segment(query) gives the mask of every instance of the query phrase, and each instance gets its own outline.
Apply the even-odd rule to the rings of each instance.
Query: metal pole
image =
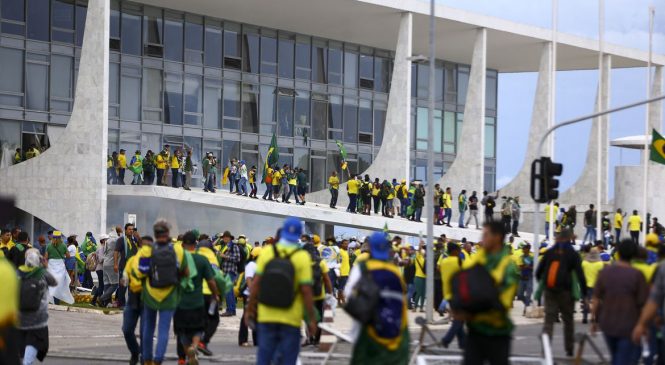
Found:
[[[601,116],[598,120],[596,131],[598,144],[596,157],[597,161],[596,166],[597,171],[596,184],[596,227],[598,233],[597,237],[604,239],[602,227],[602,178],[601,174],[602,168],[602,148],[606,142],[602,139],[604,124],[604,120],[605,116]],[[605,104],[604,85],[605,71],[603,59],[604,47],[603,48],[604,38],[604,0],[599,0],[599,48],[598,57],[599,79],[598,87],[599,105],[599,110],[604,110],[607,106]]]
[[[552,9],[551,11],[552,21],[551,29],[552,45],[550,71],[550,107],[548,121],[548,126],[551,127],[554,125],[556,118],[556,80],[557,58],[558,30],[558,0],[552,0]],[[545,232],[551,240],[554,234],[554,223],[556,219],[554,215],[554,201],[549,201],[549,217],[547,217],[550,223],[548,232]],[[554,158],[555,146],[555,136],[554,133],[548,142],[549,157]]]
[[[643,223],[642,244],[646,245],[646,235],[648,230],[649,222],[647,221],[648,215],[648,198],[648,192],[649,166],[649,152],[650,114],[650,104],[646,104],[645,129],[643,159],[643,186],[642,207]],[[652,74],[652,45],[653,23],[655,12],[655,8],[651,5],[649,8],[649,46],[648,55],[647,78],[647,98],[651,98]]]
[[[433,234],[433,219],[434,209],[433,205],[434,187],[434,177],[433,173],[434,163],[433,142],[433,134],[435,86],[435,44],[434,40],[435,34],[435,0],[430,0],[429,48],[429,89],[428,112],[428,135],[427,166],[427,194],[424,198],[430,200],[425,205],[427,220],[426,272],[427,277],[426,284],[426,295],[427,301],[426,318],[428,323],[433,323],[433,305],[439,303],[433,303],[434,299],[434,254],[433,245],[434,241]]]

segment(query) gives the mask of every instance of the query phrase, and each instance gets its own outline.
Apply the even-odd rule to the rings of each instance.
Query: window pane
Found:
[[[165,21],[164,36],[165,40],[164,45],[165,58],[169,60],[182,62],[183,58],[183,27],[182,20],[179,20],[166,18]]]
[[[240,142],[236,141],[223,140],[223,152],[222,161],[219,161],[222,167],[222,172],[224,168],[229,162],[232,158],[237,160],[239,158],[240,150]]]
[[[417,98],[429,98],[429,64],[418,64],[417,81]]]
[[[469,79],[469,68],[465,66],[464,67],[460,66],[458,69],[458,77],[457,82],[458,80],[457,91],[457,105],[464,105],[466,101],[467,91]]]
[[[287,39],[280,39],[279,44],[279,76],[287,78],[293,78],[294,72],[294,44],[293,40]]]
[[[240,50],[241,46],[239,38],[241,37],[237,32],[226,30],[224,32],[224,55],[230,57],[240,58],[241,56]]]
[[[281,95],[278,98],[278,131],[280,136],[293,137],[293,97],[289,96]]]
[[[312,81],[320,83],[327,83],[327,65],[326,48],[322,46],[314,46],[312,49]]]
[[[309,43],[296,43],[295,50],[295,66],[296,64],[295,76],[297,79],[301,79],[310,80],[311,68],[310,50],[311,48]]]
[[[464,113],[456,113],[456,136],[455,143],[458,147],[459,145],[462,131],[462,127],[463,123]]]
[[[52,4],[52,10],[51,8],[52,16],[52,26],[54,27],[66,29],[74,29],[74,8],[73,1],[69,0],[54,0]],[[44,11],[48,11],[45,8]]]
[[[113,38],[120,38],[120,11],[112,5],[111,4],[110,17],[110,37]]]
[[[358,87],[358,55],[352,52],[344,52],[344,86],[349,87]]]
[[[343,54],[341,50],[331,48],[328,53],[329,69],[329,84],[342,85],[342,74]]]
[[[276,122],[276,97],[275,88],[272,86],[261,86],[260,103],[260,119],[261,123],[268,122]]]
[[[121,117],[123,119],[140,121],[141,82],[141,78],[127,75],[128,70],[123,67],[121,70],[122,73],[121,78],[121,91],[120,95]]]
[[[311,172],[310,191],[318,191],[323,189],[327,175],[326,174],[326,159],[316,158],[311,158]]]
[[[359,72],[360,78],[372,80],[374,78],[373,67],[373,56],[369,55],[361,54],[359,64]]]
[[[109,104],[119,104],[119,81],[120,65],[116,63],[109,63]]]
[[[146,68],[143,71],[143,104],[144,108],[154,108],[161,109],[162,89],[162,70]]]
[[[224,95],[224,117],[240,117],[240,87],[238,82],[228,81],[224,83],[223,97]]]
[[[203,112],[202,77],[197,75],[186,75],[185,80],[184,97],[185,109],[185,113],[191,113],[200,114],[197,116],[185,116],[184,124],[201,125],[201,119],[200,115]]]
[[[484,156],[487,158],[495,158],[495,125],[485,125],[485,133]]]
[[[144,22],[144,39],[146,43],[155,44],[163,44],[163,39],[162,20],[161,11],[156,9],[148,8],[150,9],[145,9]]]
[[[497,106],[497,82],[496,73],[492,71],[487,71],[488,75],[486,79],[486,108],[489,109],[496,110]]]
[[[68,99],[72,97],[72,84],[73,60],[71,57],[56,55],[51,55],[51,85],[50,89],[51,97],[66,98]]]
[[[76,43],[79,47],[82,46],[84,30],[86,21],[87,11],[87,4],[77,3],[76,8]]]
[[[446,63],[444,67],[445,67],[445,73],[444,84],[445,96],[444,100],[446,103],[457,104],[457,75],[455,65]]]
[[[222,44],[222,33],[221,29],[214,27],[210,26],[206,26],[205,39],[205,63],[207,66],[218,67],[222,67],[222,58],[221,54],[222,52],[221,48]]]
[[[203,25],[198,23],[187,21],[185,24],[185,49],[197,50],[202,51],[203,49]]]
[[[16,93],[23,93],[23,79],[24,55],[22,50],[6,48],[0,47],[0,66],[0,91],[4,91]]]
[[[242,116],[242,132],[259,133],[259,128],[258,103],[257,104],[258,90],[258,86],[247,84],[243,84],[243,88],[242,103],[243,107]]]
[[[310,120],[309,116],[310,110],[310,93],[302,91],[298,91],[295,101],[295,119],[294,117],[295,124],[309,126],[310,124]]]
[[[122,29],[121,34],[121,46],[122,52],[135,55],[141,55],[141,24],[139,15],[123,12],[121,25]]]
[[[242,61],[243,65],[243,71],[253,73],[259,73],[259,37],[256,33],[243,33],[243,50],[244,56]]]
[[[182,79],[182,75],[176,74],[171,74],[167,73],[166,76],[164,100],[165,123],[178,125],[182,125],[183,98],[182,93],[183,84]]]
[[[342,98],[338,96],[331,96],[330,99],[329,106],[330,110],[329,115],[329,125],[328,123],[329,128],[342,129]]]
[[[444,112],[443,138],[444,142],[449,143],[455,143],[456,137],[456,131],[455,125],[456,127],[455,113],[451,112]]]
[[[8,20],[13,20],[23,22],[25,19],[25,9],[24,0],[4,0],[0,5],[0,13],[3,19]]]
[[[435,100],[438,101],[443,101],[444,95],[444,70],[443,65],[437,64],[437,66],[435,69]]]
[[[216,81],[215,79],[215,83],[210,83],[206,80],[206,86],[204,96],[204,127],[214,129],[221,129],[220,123],[221,117],[221,85],[215,85]]]
[[[384,132],[385,121],[387,112],[386,111],[387,106],[383,103],[374,102],[374,146],[381,146]]]
[[[26,105],[28,109],[46,111],[47,109],[48,71],[48,66],[43,64],[39,64],[27,63],[26,82]]]
[[[359,113],[358,117],[359,121],[359,131],[363,133],[372,133],[372,112],[371,101],[367,100],[361,100],[359,106]]]
[[[427,150],[428,128],[428,112],[427,108],[417,108],[416,123],[416,150]]]
[[[374,79],[374,87],[376,91],[383,92],[389,92],[390,68],[390,60],[386,58],[379,57],[375,57],[375,66],[374,70],[375,74]]]
[[[356,143],[358,139],[358,121],[357,117],[358,107],[358,100],[345,98],[344,101],[344,142]]]
[[[443,146],[443,125],[442,116],[441,110],[435,110],[434,114],[433,127],[433,147],[435,152],[442,152]]]
[[[49,0],[29,0],[27,8],[27,37],[30,39],[45,41],[49,41],[49,12],[43,10],[49,8]]]
[[[327,125],[327,121],[328,103],[323,101],[316,100],[312,100],[312,138],[320,140],[326,140]]]
[[[261,38],[261,73],[271,74],[273,75],[277,73],[276,65],[277,61],[277,42],[275,38],[263,36]]]

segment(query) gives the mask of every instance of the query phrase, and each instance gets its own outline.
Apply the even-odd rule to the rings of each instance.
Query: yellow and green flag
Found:
[[[276,136],[277,135],[273,134],[270,146],[266,156],[264,160],[265,161],[263,171],[262,182],[265,183],[268,167],[274,165],[278,162],[279,158],[279,154],[278,149]]]
[[[653,128],[652,135],[652,139],[650,151],[650,160],[657,163],[665,164],[665,138],[661,135]]]
[[[346,161],[347,155],[346,149],[345,148],[343,144],[340,140],[336,140],[335,142],[339,149],[340,154],[342,159],[342,164],[341,166],[342,170],[346,170],[346,169],[348,166]]]

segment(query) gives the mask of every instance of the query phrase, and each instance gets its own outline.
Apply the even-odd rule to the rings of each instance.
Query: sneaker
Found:
[[[199,342],[197,350],[206,356],[213,356],[213,354],[207,347],[203,342]]]
[[[221,314],[220,317],[233,317],[237,314],[229,312],[225,312]]]
[[[180,365],[186,365],[187,361],[186,363],[186,359],[182,358],[179,358],[177,364]]]
[[[187,351],[188,365],[197,365],[199,364],[198,360],[197,353],[196,349],[194,347],[190,347]]]
[[[130,365],[138,365],[139,363],[139,355],[137,354],[133,354],[130,359],[129,362]]]

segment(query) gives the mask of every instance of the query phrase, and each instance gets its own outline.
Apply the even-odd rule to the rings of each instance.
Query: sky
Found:
[[[536,73],[499,74],[497,154],[497,188],[505,185],[517,174],[524,161],[537,77]],[[656,9],[653,42],[654,53],[665,54],[665,0],[605,0],[605,38],[606,42],[643,50],[648,50],[648,6],[653,5]],[[523,23],[547,28],[551,27],[551,2],[543,0],[436,0],[439,4]],[[556,121],[561,121],[593,112],[598,79],[597,70],[558,72],[556,83]],[[574,126],[565,127],[556,132],[554,160],[564,164],[564,172],[561,178],[561,191],[570,187],[581,174],[584,167],[591,121]],[[588,0],[558,0],[558,31],[598,40],[598,1]],[[646,68],[612,69],[610,106],[618,106],[646,98]],[[630,110],[610,115],[610,139],[644,133],[645,107],[640,107]],[[613,195],[614,165],[636,165],[640,163],[640,151],[610,147],[609,193]]]

